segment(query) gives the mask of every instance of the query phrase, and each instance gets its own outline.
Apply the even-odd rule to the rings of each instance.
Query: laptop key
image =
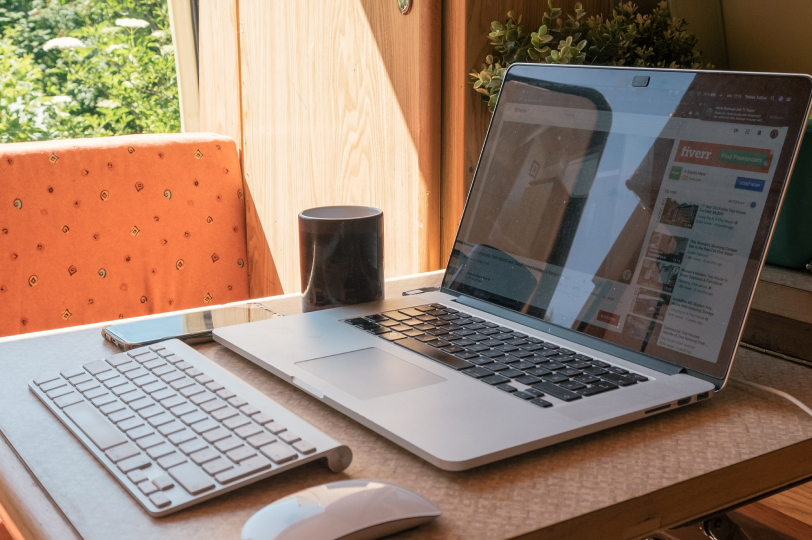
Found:
[[[539,398],[535,398],[535,399],[530,400],[530,403],[539,406],[543,408],[548,408],[554,406],[549,402],[545,400]]]
[[[576,369],[569,368],[565,368],[567,369],[560,370],[556,373],[567,377],[574,377],[582,374],[582,372]]]
[[[408,338],[397,341],[397,344],[403,347],[442,363],[456,370],[462,370],[473,366],[473,364],[444,351],[433,347],[411,338]]]
[[[598,394],[604,392],[616,389],[619,387],[609,382],[601,381],[584,388],[576,391],[583,396],[590,396]]]
[[[515,381],[529,386],[536,383],[541,381],[541,379],[530,375],[524,375],[514,378]]]
[[[558,384],[558,386],[565,389],[573,391],[578,390],[585,388],[585,385],[577,381],[566,381]]]
[[[511,380],[507,377],[504,377],[498,374],[492,374],[491,376],[480,379],[487,384],[494,386],[509,382]]]
[[[523,391],[518,391],[512,394],[514,395],[514,396],[524,400],[531,400],[535,398],[536,397],[527,392]]]
[[[467,350],[471,352],[478,353],[480,352],[489,350],[490,348],[484,345],[478,344],[479,345],[474,345],[467,347]]]
[[[381,337],[389,341],[395,341],[405,339],[407,339],[407,336],[398,332],[391,332],[383,334],[382,334],[378,337]]]
[[[437,339],[439,340],[432,341],[428,343],[431,346],[437,348],[441,348],[448,347],[452,344],[451,343],[442,339]]]
[[[524,372],[520,370],[515,369],[511,367],[510,369],[500,372],[500,375],[511,378],[519,377],[524,375]]]
[[[583,374],[572,378],[575,380],[584,384],[592,384],[600,381],[599,378],[589,374]]]
[[[493,372],[484,368],[480,367],[475,367],[464,370],[461,372],[472,377],[479,379],[493,375]]]
[[[570,391],[548,382],[540,382],[534,384],[533,387],[549,395],[566,402],[573,401],[581,398],[581,395]]]
[[[598,376],[604,375],[605,374],[609,372],[605,369],[601,367],[591,367],[589,368],[584,368],[583,371],[590,374]]]
[[[543,380],[550,383],[559,383],[568,380],[568,378],[562,375],[555,374],[551,374],[543,377]]]
[[[489,358],[476,355],[478,356],[468,359],[471,363],[478,366],[482,366],[488,364],[493,363],[493,360]]]
[[[630,386],[638,383],[633,378],[627,377],[613,373],[607,373],[601,376],[603,379],[616,384],[620,386]]]
[[[495,387],[506,392],[511,393],[517,392],[517,388],[514,387],[508,384],[501,384]]]
[[[507,370],[510,368],[508,366],[499,362],[492,362],[485,365],[484,364],[485,369],[487,369],[493,372],[497,372],[505,370]]]
[[[529,375],[537,377],[547,376],[552,374],[551,371],[543,367],[537,367],[524,371]]]
[[[520,370],[525,371],[523,370],[533,369],[535,368],[534,364],[528,362],[520,361],[515,363],[511,364],[511,368]]]
[[[481,354],[490,358],[496,358],[504,356],[507,354],[503,352],[498,350],[490,349],[492,350],[483,351]]]

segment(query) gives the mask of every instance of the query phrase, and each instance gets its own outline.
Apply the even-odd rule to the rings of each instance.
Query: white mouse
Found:
[[[241,534],[243,540],[372,540],[418,526],[435,518],[441,514],[440,509],[428,500],[404,488],[387,482],[371,480],[345,480],[321,485],[298,492],[277,501],[261,509],[247,520]]]

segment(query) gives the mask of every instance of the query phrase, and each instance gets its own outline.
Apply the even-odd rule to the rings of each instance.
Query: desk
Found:
[[[97,326],[73,331],[0,343],[0,427],[6,439],[0,439],[0,503],[26,538],[140,539],[145,538],[238,538],[241,525],[255,511],[280,497],[309,486],[347,478],[372,478],[393,481],[427,497],[442,507],[443,516],[431,524],[401,535],[401,539],[631,539],[686,522],[812,476],[812,420],[795,406],[775,396],[734,383],[710,401],[464,472],[446,472],[435,468],[216,343],[203,344],[197,349],[353,449],[354,461],[346,471],[337,475],[318,462],[272,477],[162,519],[151,519],[26,388],[26,381],[46,370],[41,365],[72,366],[117,350],[100,338]],[[740,350],[733,375],[783,390],[812,405],[812,387],[809,369],[748,350]],[[387,282],[387,295],[439,282],[439,272]],[[287,315],[300,311],[298,298],[289,296],[270,300],[272,306]]]

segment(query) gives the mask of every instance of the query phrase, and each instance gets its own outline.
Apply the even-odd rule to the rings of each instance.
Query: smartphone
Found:
[[[272,318],[282,315],[260,303],[248,303],[240,306],[218,308],[210,310],[184,314],[172,315],[151,319],[104,326],[102,330],[103,337],[124,351],[169,339],[180,339],[189,344],[203,343],[212,340],[212,329]]]

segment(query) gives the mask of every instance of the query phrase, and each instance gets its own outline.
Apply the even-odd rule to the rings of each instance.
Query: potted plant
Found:
[[[682,19],[672,18],[666,1],[662,1],[650,15],[637,14],[637,6],[631,2],[619,4],[610,17],[600,15],[588,17],[580,3],[575,3],[575,14],[564,14],[562,9],[555,7],[553,0],[548,0],[549,11],[544,13],[538,30],[528,33],[522,23],[522,17],[509,12],[504,23],[495,20],[487,37],[493,50],[486,58],[481,70],[470,72],[472,86],[488,104],[489,110],[493,110],[506,69],[515,62],[531,62],[555,64],[574,64],[699,69],[713,67],[702,63],[702,54],[696,47],[698,38],[686,31],[687,23]]]

